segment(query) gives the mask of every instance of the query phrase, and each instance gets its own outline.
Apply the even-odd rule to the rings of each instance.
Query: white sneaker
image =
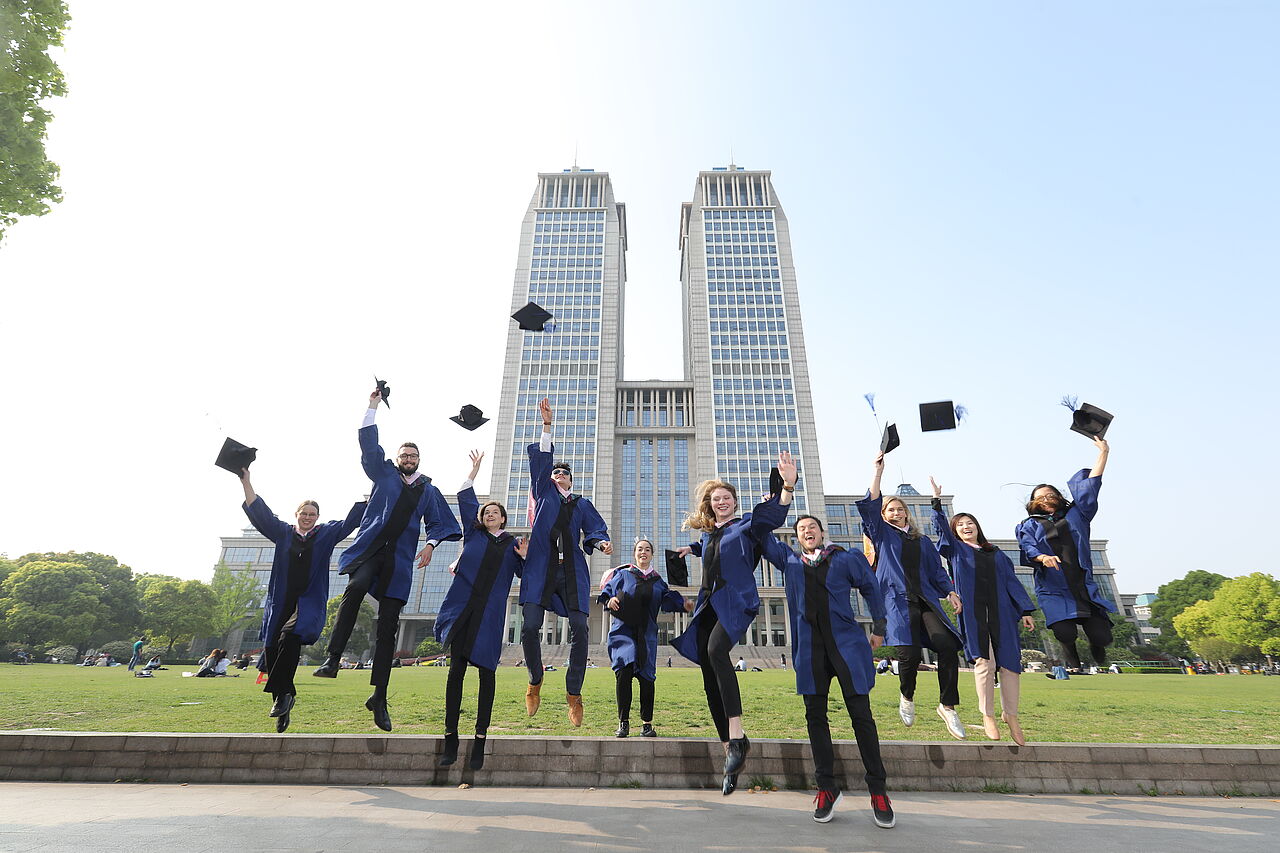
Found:
[[[937,708],[937,714],[944,722],[948,731],[953,738],[958,739],[966,739],[967,735],[958,713],[954,708],[948,709],[940,703]]]
[[[899,711],[903,724],[907,727],[911,727],[915,720],[915,706],[913,701],[900,696]]]

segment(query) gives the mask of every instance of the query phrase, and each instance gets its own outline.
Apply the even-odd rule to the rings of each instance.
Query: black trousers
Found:
[[[479,676],[479,690],[476,714],[475,733],[479,736],[485,736],[490,723],[495,693],[495,671],[471,663],[463,655],[455,654],[451,656],[445,696],[446,701],[444,729],[446,734],[457,734],[464,678],[468,665],[474,666]]]
[[[641,721],[651,723],[653,719],[655,692],[655,683],[638,675],[634,664],[628,664],[616,670],[616,693],[619,721],[628,721],[633,700],[632,679],[638,679],[640,686]]]
[[[394,569],[394,553],[388,545],[359,566],[352,574],[342,597],[327,651],[330,656],[340,656],[346,647],[364,599],[377,582],[379,591],[385,590]],[[395,652],[400,612],[406,602],[383,596],[379,603],[372,673],[370,683],[376,687],[385,688],[388,684],[392,658]]]
[[[1091,605],[1091,611],[1088,617],[1063,620],[1053,623],[1049,627],[1063,648],[1064,657],[1069,668],[1081,669],[1081,661],[1076,644],[1078,633],[1078,626],[1083,629],[1089,644],[1091,654],[1097,666],[1104,666],[1107,660],[1106,649],[1113,640],[1112,624],[1109,613],[1096,605]]]
[[[934,611],[917,599],[911,599],[909,606],[912,638],[916,642],[911,646],[898,648],[903,655],[899,660],[900,692],[905,699],[914,700],[919,665],[923,660],[923,641],[926,637],[930,646],[937,654],[940,704],[953,707],[959,704],[959,692],[958,687],[960,642]]]
[[[541,683],[544,674],[541,650],[541,631],[547,610],[538,604],[527,603],[522,606],[523,625],[521,633],[521,641],[531,684]],[[573,695],[580,695],[584,679],[588,649],[588,615],[577,611],[569,611],[570,639],[569,665],[566,674],[566,692]]]
[[[822,693],[804,696],[807,727],[814,759],[816,780],[819,788],[829,790],[836,789],[834,774],[834,751],[828,717],[828,690],[835,673],[824,656],[824,666],[815,668],[815,674],[820,669],[825,669],[825,678],[821,678],[816,686]],[[843,698],[851,719],[865,773],[864,779],[872,796],[886,793],[886,771],[882,760],[877,728],[870,709],[869,696],[865,694],[844,694]]]
[[[697,620],[698,632],[698,653],[709,710],[721,741],[727,743],[729,739],[729,718],[740,717],[742,713],[741,697],[736,672],[730,659],[730,653],[736,642],[719,622],[714,610],[708,605]]]
[[[267,679],[262,691],[270,693],[274,696],[286,693],[296,695],[294,679],[300,658],[301,640],[293,631],[298,615],[295,603],[290,617],[284,623],[274,639],[266,647],[263,652],[263,665],[261,669],[267,673]]]

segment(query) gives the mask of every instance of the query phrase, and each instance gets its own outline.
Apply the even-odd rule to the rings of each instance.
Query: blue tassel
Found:
[[[1064,395],[1059,403],[1074,412],[1078,409],[1078,397],[1074,395]]]
[[[954,407],[955,418],[958,422],[963,420],[968,416],[967,408],[962,405],[958,405]]]
[[[876,412],[874,402],[875,394],[876,393],[872,392],[864,394],[864,398],[870,407],[874,415]]]

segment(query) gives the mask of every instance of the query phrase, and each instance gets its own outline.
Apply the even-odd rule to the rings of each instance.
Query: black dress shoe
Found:
[[[276,718],[277,722],[277,733],[282,733],[286,731],[290,724],[290,713],[287,712]]]
[[[384,731],[388,732],[392,731],[392,723],[385,698],[374,694],[365,703],[366,708],[373,713],[373,719],[376,726]]]
[[[615,737],[620,738],[626,738],[629,734],[629,721],[625,720],[621,720],[615,733]]]
[[[291,710],[295,703],[296,697],[292,694],[286,693],[276,695],[274,703],[268,715],[277,718],[288,714]]]
[[[731,774],[736,775],[741,769],[750,750],[750,742],[745,734],[742,738],[729,739],[724,768],[724,772],[726,776]]]
[[[340,667],[340,658],[330,655],[325,662],[325,663],[313,670],[312,675],[315,677],[332,678],[336,678]]]
[[[724,775],[722,782],[722,795],[727,796],[733,793],[736,789],[738,781],[738,773]]]
[[[441,766],[451,766],[456,762],[457,758],[459,742],[459,738],[457,734],[448,734],[446,733],[444,737],[444,746],[441,757],[438,763]]]
[[[642,727],[641,736],[644,737],[656,737],[657,735],[656,731],[651,723],[644,723]]]
[[[479,770],[483,768],[485,759],[485,754],[487,737],[477,737],[473,739],[469,755],[468,766],[473,770]]]

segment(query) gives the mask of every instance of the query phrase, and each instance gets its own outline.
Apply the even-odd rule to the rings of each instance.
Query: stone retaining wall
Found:
[[[464,736],[458,763],[449,769],[436,766],[443,738],[435,736],[141,734],[0,732],[0,781],[123,781],[167,783],[259,783],[369,785],[455,785],[462,782],[511,786],[685,788],[719,787],[723,751],[718,742],[699,739],[491,737],[485,768],[477,773],[465,768],[470,742]],[[891,790],[1214,795],[1280,795],[1280,747],[1081,744],[1034,744],[1024,748],[993,742],[883,742],[882,748]],[[741,783],[764,776],[779,788],[808,789],[813,785],[810,748],[805,741],[755,740]],[[860,759],[854,741],[836,741],[837,776],[846,776],[845,790],[864,791]]]

